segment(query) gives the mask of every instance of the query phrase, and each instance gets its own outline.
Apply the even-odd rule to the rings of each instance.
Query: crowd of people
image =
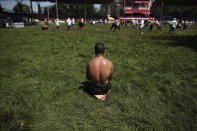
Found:
[[[143,34],[144,28],[148,27],[148,30],[146,31],[152,32],[155,25],[157,27],[156,31],[160,31],[162,30],[160,22],[157,20],[132,20],[131,23],[132,27],[135,29],[139,26],[137,25],[141,25],[139,27],[139,33],[142,34]],[[192,22],[190,22],[187,20],[183,20],[181,21],[175,18],[171,21],[168,21],[167,23],[169,26],[170,27],[169,34],[174,34],[177,29],[183,28],[185,30],[191,26],[192,24]]]
[[[140,34],[144,34],[144,28],[148,27],[146,26],[150,27],[148,29],[148,31],[153,31],[153,26],[156,25],[157,27],[157,31],[161,31],[161,26],[158,20],[151,21],[149,20],[146,21],[142,19],[143,20],[132,20],[131,19],[130,24],[133,28],[134,29],[136,29],[138,26],[139,24],[139,30]],[[121,22],[118,18],[117,20],[114,20],[110,29],[113,29],[117,31],[117,29],[120,30],[120,26]],[[128,26],[129,25],[128,22],[128,21],[124,24]]]
[[[127,25],[128,25],[128,22],[130,22],[129,23],[133,29],[139,29],[139,34],[143,35],[144,33],[145,28],[149,27],[148,28],[147,31],[150,32],[152,32],[154,28],[155,25],[158,28],[154,31],[160,31],[162,30],[160,22],[157,20],[135,20],[135,19],[128,21],[124,22],[126,21],[121,21],[118,19],[114,19],[116,20],[112,21],[112,24],[110,28],[111,30],[113,29],[116,31],[114,32],[120,31],[120,25],[124,24]],[[169,34],[173,34],[177,31],[175,30],[182,28],[186,30],[188,28],[193,24],[187,20],[179,20],[175,18],[171,21],[168,21],[167,24],[168,24],[170,28],[169,29]],[[84,18],[81,18],[77,20],[74,19],[76,18],[72,18],[72,19],[68,17],[66,21],[68,31],[69,30],[71,30],[74,26],[77,21],[78,23],[79,29],[82,30],[83,30],[84,26],[85,26],[85,22]],[[108,19],[102,20],[104,19],[100,19],[96,21],[95,19],[91,19],[93,20],[89,20],[89,23],[94,25],[94,24],[98,23],[101,24],[105,24],[110,22],[106,20]],[[59,29],[60,23],[59,19],[55,19],[56,29]],[[42,26],[42,30],[48,30],[48,26],[46,23]]]
[[[72,19],[68,17],[67,21],[66,19],[67,29],[70,30],[74,27],[75,23],[76,23],[75,18],[72,18]],[[84,18],[80,18],[78,21],[79,25],[79,28],[82,30],[85,24]],[[48,23],[46,20],[42,26],[42,30],[48,30]],[[58,30],[60,25],[60,21],[58,18],[56,19],[55,20],[56,29]]]

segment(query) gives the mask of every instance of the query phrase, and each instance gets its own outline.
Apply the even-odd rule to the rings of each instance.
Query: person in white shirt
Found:
[[[56,25],[56,29],[59,29],[59,21],[58,17],[55,21]]]
[[[75,20],[76,19],[72,18],[72,28],[75,24]]]
[[[96,24],[95,20],[93,20],[92,23],[94,26]]]
[[[176,30],[177,24],[176,18],[174,18],[173,21],[170,22],[171,27],[170,30],[169,34],[173,34]]]
[[[140,23],[141,21],[140,20],[136,20],[136,28]]]
[[[136,29],[136,20],[132,20],[132,24],[134,29]]]
[[[141,20],[140,25],[140,29],[139,27],[140,33],[141,34],[143,34],[144,20]]]
[[[67,23],[67,29],[70,30],[71,30],[72,26],[72,22],[70,18],[68,16]]]
[[[100,19],[99,22],[101,25],[103,23],[102,19]]]
[[[184,24],[184,20],[182,20],[181,24],[182,22],[182,26]]]

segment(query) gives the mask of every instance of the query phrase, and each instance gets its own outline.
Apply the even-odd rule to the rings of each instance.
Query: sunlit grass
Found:
[[[109,30],[110,25],[86,25],[86,29],[80,32],[76,25],[71,31],[67,31],[65,24],[61,24],[60,30],[56,30],[54,25],[50,25],[48,31],[40,31],[41,26],[32,26],[19,29],[0,29],[0,130],[33,130],[37,131],[46,130],[103,130],[180,130],[197,130],[197,45],[197,26],[192,27],[186,31],[180,29],[173,35],[168,34],[169,30],[167,26],[163,26],[162,32],[149,32],[145,30],[144,35],[140,35],[138,30],[135,30],[130,27],[121,26],[121,32],[116,32]],[[86,82],[85,73],[85,68],[88,61],[94,57],[94,46],[96,42],[103,42],[106,47],[106,52],[105,56],[113,62],[115,75],[112,85],[112,91],[104,102],[96,100],[81,89],[81,82]]]

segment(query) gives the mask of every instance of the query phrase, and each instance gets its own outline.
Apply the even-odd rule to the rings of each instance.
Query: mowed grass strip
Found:
[[[149,32],[145,29],[144,35],[139,35],[139,30],[135,30],[130,27],[121,26],[121,32],[115,32],[109,29],[111,25],[86,25],[84,30],[80,31],[76,24],[71,31],[67,31],[66,24],[61,24],[59,30],[55,30],[55,25],[51,24],[48,31],[41,31],[41,26],[31,26],[19,29],[0,29],[0,114],[0,130],[7,130],[72,130],[162,130],[197,130],[197,45],[197,26],[193,26],[185,31],[180,29],[173,35],[168,34],[169,30],[167,26],[163,26],[161,32]],[[106,52],[105,56],[113,62],[115,75],[112,84],[112,91],[107,97],[107,101],[98,101],[81,89],[82,83],[86,81],[85,74],[85,69],[88,61],[94,57],[94,46],[96,42],[101,42],[105,44],[106,48]]]

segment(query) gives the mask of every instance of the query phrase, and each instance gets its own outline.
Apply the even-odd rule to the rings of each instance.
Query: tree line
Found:
[[[58,6],[58,14],[60,18],[75,17],[75,18],[80,17],[84,17],[86,12],[87,19],[88,18],[97,18],[106,17],[109,12],[110,12],[110,15],[114,17],[116,16],[116,5],[113,3],[108,5],[102,4],[99,9],[95,8],[93,4],[73,4],[59,3]],[[167,2],[162,8],[162,2],[155,2],[157,3],[153,4],[151,11],[151,15],[157,18],[161,17],[161,15],[163,16],[182,17],[197,17],[197,10],[196,5],[190,4],[185,5],[181,5],[178,3],[173,3],[173,5],[167,5]],[[36,14],[47,16],[48,14],[48,9],[50,18],[56,18],[56,6],[55,4],[48,7],[42,7],[38,6],[38,13],[33,12]],[[31,10],[29,5],[23,4],[19,2],[13,7],[13,9],[15,13],[23,15],[24,14],[31,14]],[[110,10],[110,11],[108,10],[109,8]]]
[[[92,4],[71,4],[59,3],[58,6],[58,15],[60,18],[75,17],[75,18],[80,17],[84,17],[85,13],[87,17],[88,18],[101,17],[105,17],[109,12],[110,10],[110,14],[113,16],[115,16],[116,15],[115,10],[115,6],[114,4],[106,5],[101,5],[99,9],[97,8]],[[34,14],[42,15],[47,16],[49,11],[49,17],[52,18],[56,18],[56,4],[46,7],[40,7],[38,4],[38,12],[34,12]],[[18,3],[13,7],[13,10],[15,13],[23,15],[24,14],[30,14],[32,13],[29,5]],[[107,10],[110,9],[109,11]]]

